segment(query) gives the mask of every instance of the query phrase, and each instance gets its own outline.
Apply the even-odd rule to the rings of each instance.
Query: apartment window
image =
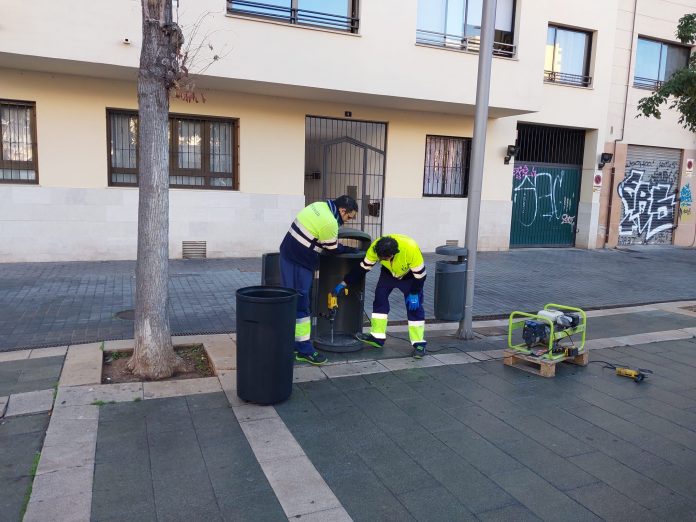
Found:
[[[471,144],[471,138],[432,136],[428,135],[426,139],[423,196],[448,197],[466,197],[468,193],[468,186]]]
[[[483,0],[418,0],[417,30],[416,37],[417,43],[423,44],[478,52],[480,45],[480,35],[482,19]],[[514,36],[514,29],[515,0],[498,0],[496,10],[494,41],[494,55],[511,57],[515,55]]]
[[[548,26],[545,60],[544,80],[548,82],[588,87],[591,83],[592,79],[589,74],[589,70],[591,46],[591,33],[553,26]]]
[[[38,184],[37,161],[36,136],[35,103],[0,100],[0,183],[15,183]]]
[[[353,33],[357,33],[359,28],[358,7],[358,0],[266,0],[262,2],[239,0],[228,0],[227,5],[228,13],[237,14],[269,19],[294,24],[320,27]]]
[[[237,120],[183,115],[170,115],[169,124],[170,156],[170,187],[233,190],[238,189],[236,162],[237,141]],[[137,112],[110,110],[107,112],[108,122],[109,168],[109,186],[138,186],[138,117]]]
[[[689,61],[690,51],[687,47],[665,43],[639,37],[637,43],[635,72],[634,77],[634,86],[639,88],[656,89],[666,80],[670,78],[676,71],[687,66]]]

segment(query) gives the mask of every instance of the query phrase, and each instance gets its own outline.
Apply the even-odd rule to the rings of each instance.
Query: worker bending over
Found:
[[[349,196],[344,195],[332,200],[312,203],[300,211],[280,245],[280,256],[281,286],[294,289],[298,292],[295,334],[295,357],[297,361],[318,365],[325,363],[327,358],[315,350],[310,340],[311,331],[310,314],[310,291],[315,271],[319,264],[319,254],[323,252],[338,254],[346,252],[356,252],[354,248],[344,246],[338,243],[338,228],[356,217],[358,209],[356,201]]]
[[[425,314],[423,306],[423,288],[426,276],[426,271],[422,254],[415,240],[405,235],[393,234],[380,237],[371,244],[362,262],[347,274],[342,282],[335,287],[334,292],[337,296],[347,286],[353,286],[373,268],[379,260],[382,266],[380,276],[376,287],[371,320],[371,330],[369,334],[358,334],[357,338],[366,344],[376,347],[383,347],[386,338],[388,315],[390,309],[389,298],[391,291],[397,288],[404,294],[407,311],[409,337],[413,348],[413,357],[420,360],[426,353],[426,342],[424,338]]]

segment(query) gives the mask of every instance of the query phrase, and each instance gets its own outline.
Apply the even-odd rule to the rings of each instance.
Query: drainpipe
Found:
[[[626,88],[623,113],[622,133],[620,138],[614,140],[613,147],[613,155],[610,180],[610,189],[605,227],[605,247],[608,242],[609,238],[614,191],[616,151],[617,142],[624,140],[625,129],[627,113],[627,104],[630,87],[631,73],[631,69],[633,61],[633,57],[635,30],[638,0],[634,0],[633,18],[632,25],[630,50],[629,61],[627,72]]]

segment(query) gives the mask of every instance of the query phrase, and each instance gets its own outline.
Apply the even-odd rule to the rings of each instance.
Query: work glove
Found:
[[[333,290],[332,293],[333,295],[338,296],[347,286],[345,282],[341,281]]]
[[[420,306],[420,299],[418,294],[409,294],[406,299],[406,304],[409,311],[417,311]]]

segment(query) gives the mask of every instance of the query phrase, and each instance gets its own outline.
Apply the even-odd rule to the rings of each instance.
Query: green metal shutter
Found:
[[[585,132],[581,129],[577,129],[518,123],[518,149],[513,170],[512,204],[510,248],[535,247],[572,247],[575,243]]]

